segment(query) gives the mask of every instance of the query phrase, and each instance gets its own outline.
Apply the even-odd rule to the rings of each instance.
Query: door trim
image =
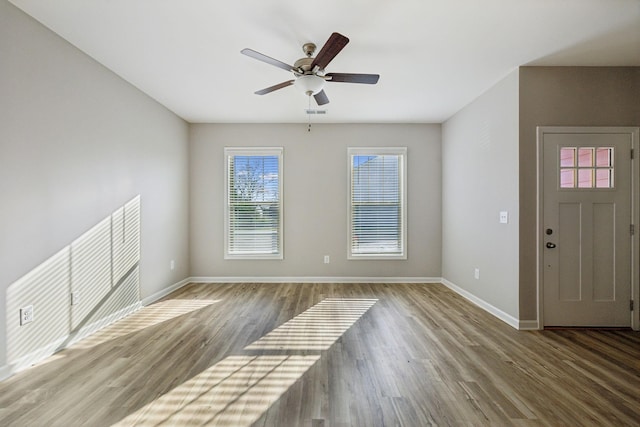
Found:
[[[543,211],[544,189],[543,180],[544,176],[543,165],[543,145],[544,135],[548,133],[623,133],[631,136],[631,145],[635,154],[631,164],[631,218],[636,230],[632,237],[631,246],[631,297],[634,302],[634,310],[630,312],[632,329],[640,331],[640,261],[639,257],[640,251],[639,239],[640,231],[640,214],[639,171],[638,162],[640,158],[640,154],[638,150],[640,127],[615,127],[561,126],[537,126],[537,188],[536,253],[537,275],[536,279],[537,287],[537,321],[539,330],[544,328],[543,267]]]

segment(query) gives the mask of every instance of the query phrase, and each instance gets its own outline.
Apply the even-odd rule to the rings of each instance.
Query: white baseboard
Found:
[[[187,284],[193,282],[192,278],[186,278],[181,281],[174,284],[152,295],[145,298],[141,300],[142,306],[146,306],[151,304],[159,300],[169,294],[181,288]]]
[[[109,325],[133,313],[141,308],[142,304],[139,302],[123,308],[97,321],[82,327],[75,333],[71,334],[69,341],[64,347],[65,348],[70,346]],[[58,349],[62,351],[62,348]]]
[[[520,329],[520,321],[514,317],[490,304],[482,299],[463,289],[448,280],[443,278],[441,283],[471,302],[513,327],[515,329]]]
[[[337,277],[333,276],[319,277],[301,276],[303,277],[192,277],[187,280],[191,283],[441,283],[441,278],[437,277]]]
[[[2,366],[0,366],[0,382],[8,378],[11,374],[9,367],[10,366],[4,365]]]
[[[3,369],[7,376],[2,378],[3,380],[14,374],[31,366],[54,354],[59,348],[69,337],[68,335],[43,346],[21,357],[15,361],[5,366]]]

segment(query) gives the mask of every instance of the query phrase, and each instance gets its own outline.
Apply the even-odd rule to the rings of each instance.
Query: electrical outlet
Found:
[[[175,260],[171,260],[170,263],[170,270],[174,270],[175,268]]]
[[[324,262],[325,264],[329,264],[330,262],[330,257],[329,255],[325,255],[324,258]]]
[[[479,268],[475,268],[474,271],[474,276],[476,280],[477,278],[477,281],[480,277],[480,272]]]
[[[34,312],[33,305],[29,305],[20,309],[20,325],[22,326],[26,324],[31,323],[34,319]]]
[[[506,224],[509,222],[509,218],[508,211],[500,211],[499,216],[499,222],[502,224]]]

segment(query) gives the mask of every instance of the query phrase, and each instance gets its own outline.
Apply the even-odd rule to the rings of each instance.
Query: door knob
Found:
[[[547,242],[546,245],[547,248],[551,249],[556,247],[556,244],[555,244],[551,242]]]

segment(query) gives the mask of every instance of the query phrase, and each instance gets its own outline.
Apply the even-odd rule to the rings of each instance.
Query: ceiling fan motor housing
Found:
[[[302,58],[296,61],[293,66],[294,70],[294,74],[297,76],[305,74],[310,74],[312,73],[311,66],[313,62],[314,58],[310,57],[306,57],[308,58]]]

